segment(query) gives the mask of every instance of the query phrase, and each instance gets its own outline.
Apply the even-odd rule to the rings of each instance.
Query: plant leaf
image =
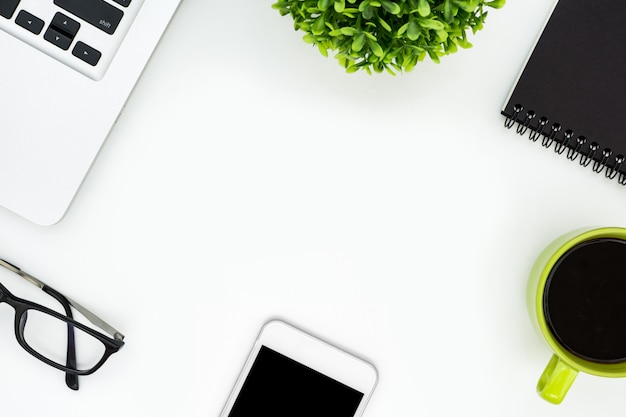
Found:
[[[390,13],[394,15],[396,15],[400,14],[402,10],[400,6],[396,3],[392,1],[388,0],[382,0],[382,7]]]
[[[328,52],[326,48],[321,44],[318,44],[318,49],[320,52],[324,57],[328,57]]]
[[[305,43],[314,44],[316,41],[315,36],[309,33],[305,35],[304,34],[303,39]]]
[[[333,0],[318,0],[317,6],[320,11],[324,11],[327,10],[330,6]]]
[[[490,7],[498,9],[504,7],[504,6],[506,2],[505,0],[492,0],[494,1],[490,1],[483,3],[486,5]]]
[[[409,26],[409,22],[407,22],[398,29],[398,35],[400,36],[406,32]]]
[[[418,26],[415,21],[416,20],[411,20],[408,25],[407,33],[407,37],[412,41],[413,41],[417,40],[420,35],[420,30]]]
[[[377,42],[370,39],[368,39],[368,44],[373,53],[378,57],[382,57],[384,56],[384,52],[382,48]]]
[[[418,7],[418,11],[419,15],[423,17],[427,17],[431,13],[431,9],[429,4],[427,0],[419,0]]]
[[[444,42],[447,40],[448,36],[448,32],[444,30],[437,30],[436,33],[437,40],[440,42]]]
[[[387,31],[388,32],[392,32],[392,28],[391,27],[386,21],[379,17],[379,23],[383,29]]]
[[[443,30],[445,26],[444,25],[443,23],[437,20],[431,19],[420,19],[419,21],[419,25],[425,28],[432,29],[437,31],[439,30]]]
[[[451,0],[445,0],[444,5],[444,18],[447,23],[451,23],[454,16],[453,13],[452,4]]]
[[[312,33],[315,35],[320,35],[324,33],[325,29],[325,23],[324,16],[320,15],[315,21],[312,26]]]
[[[366,42],[366,38],[365,34],[362,32],[355,36],[354,35],[353,41],[351,47],[353,51],[358,52],[362,50]]]
[[[355,28],[351,27],[343,27],[341,28],[340,29],[341,33],[346,36],[354,36],[357,32],[357,30]]]

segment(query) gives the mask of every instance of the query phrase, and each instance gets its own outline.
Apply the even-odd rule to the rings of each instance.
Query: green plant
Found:
[[[395,76],[395,71],[410,71],[427,56],[435,62],[439,62],[440,57],[457,51],[458,47],[467,48],[472,46],[467,38],[466,30],[470,28],[474,34],[483,27],[487,14],[485,7],[502,8],[506,0],[298,0],[280,0],[271,6],[283,15],[290,14],[294,21],[294,29],[306,32],[302,40],[318,47],[322,55],[327,56],[329,50],[336,51],[335,57],[348,73],[363,69],[369,73],[386,71]]]

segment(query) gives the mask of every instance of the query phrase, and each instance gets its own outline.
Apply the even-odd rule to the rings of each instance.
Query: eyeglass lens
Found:
[[[105,346],[100,340],[67,322],[44,312],[32,309],[27,309],[20,319],[24,340],[35,352],[62,366],[67,366],[68,338],[72,329],[75,340],[76,354],[76,371],[86,371],[97,365],[104,355],[106,350]]]

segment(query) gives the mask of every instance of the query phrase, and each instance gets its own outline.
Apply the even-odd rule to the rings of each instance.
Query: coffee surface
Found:
[[[564,254],[553,268],[546,282],[543,301],[544,313],[550,330],[561,345],[574,354],[584,359],[601,363],[612,363],[626,361],[626,241],[605,238],[585,242],[574,247]]]

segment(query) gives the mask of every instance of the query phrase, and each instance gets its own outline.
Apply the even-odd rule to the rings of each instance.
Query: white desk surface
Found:
[[[626,380],[579,375],[564,403],[555,407],[538,398],[534,386],[552,353],[530,324],[525,301],[526,277],[536,255],[556,236],[584,225],[626,226],[626,189],[504,128],[499,111],[553,3],[545,0],[510,0],[504,9],[491,11],[484,30],[471,38],[475,47],[444,58],[439,66],[427,61],[402,76],[345,74],[333,58],[324,58],[293,30],[292,21],[271,8],[272,0],[225,1],[185,0],[64,220],[52,227],[39,227],[0,210],[0,255],[94,310],[126,334],[126,346],[94,375],[82,378],[79,392],[64,387],[63,374],[33,359],[14,342],[10,309],[0,306],[3,337],[0,346],[0,387],[3,415],[88,416],[218,416],[261,325],[278,316],[374,362],[380,373],[379,384],[365,413],[365,417],[478,415],[487,416],[622,416]]]

